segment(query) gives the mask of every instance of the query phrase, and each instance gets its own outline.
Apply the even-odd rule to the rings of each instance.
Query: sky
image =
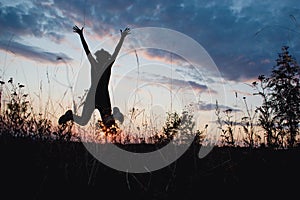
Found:
[[[253,91],[249,85],[261,74],[269,75],[282,46],[286,45],[290,47],[290,53],[297,59],[300,55],[299,47],[300,29],[300,7],[297,0],[286,1],[270,0],[262,1],[240,0],[178,0],[154,1],[140,0],[133,1],[121,0],[78,0],[12,1],[0,0],[0,80],[7,81],[11,76],[18,82],[23,83],[32,100],[34,107],[55,119],[67,108],[71,108],[73,100],[78,101],[83,94],[83,90],[88,87],[89,74],[87,61],[81,46],[78,36],[72,32],[73,24],[83,28],[90,49],[95,50],[103,47],[112,52],[117,42],[121,28],[130,27],[132,31],[115,65],[110,91],[121,91],[116,94],[112,94],[113,103],[122,108],[125,113],[129,112],[130,102],[136,106],[136,97],[138,93],[140,110],[148,106],[148,113],[152,111],[165,113],[170,107],[170,101],[182,108],[182,97],[187,97],[186,92],[195,96],[199,110],[213,112],[215,101],[219,100],[221,108],[226,109],[231,108],[237,110],[243,110],[242,97],[246,96],[251,106],[255,107],[261,101],[252,95]],[[205,66],[201,61],[194,63],[174,53],[156,49],[139,49],[133,52],[130,46],[132,41],[139,37],[134,31],[147,27],[155,27],[175,31],[197,42],[204,50],[200,52],[194,52],[188,55],[195,57],[200,54],[210,61],[210,65]],[[204,74],[212,68],[219,73],[217,76]],[[167,97],[171,87],[179,93]],[[189,51],[188,47],[182,45],[183,51]],[[154,104],[149,102],[151,98],[156,99]],[[7,91],[2,98],[3,101],[8,94]],[[165,42],[161,39],[158,43]],[[186,86],[190,88],[182,90]],[[196,73],[197,69],[200,75]]]

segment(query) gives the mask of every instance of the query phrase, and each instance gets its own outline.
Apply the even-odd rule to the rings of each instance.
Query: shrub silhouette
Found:
[[[156,141],[156,143],[162,143],[164,144],[169,142],[174,139],[176,140],[174,141],[180,144],[184,144],[189,141],[193,140],[198,144],[202,142],[204,138],[204,131],[206,130],[207,126],[207,124],[204,129],[204,130],[195,129],[195,124],[194,117],[191,111],[187,109],[185,109],[180,116],[177,112],[167,112],[167,115],[165,123],[162,129],[162,135],[155,135],[154,141]]]
[[[260,113],[259,118],[259,123],[266,132],[267,144],[272,147],[276,146],[283,147],[285,142],[291,147],[295,146],[296,142],[296,137],[299,133],[300,113],[300,83],[299,79],[300,73],[300,68],[295,59],[288,53],[289,46],[282,46],[282,52],[278,54],[278,59],[276,59],[276,64],[273,68],[271,75],[267,78],[263,75],[259,76],[260,88],[256,82],[252,83],[257,90],[256,95],[260,95],[263,99],[263,104],[257,109]]]
[[[264,75],[260,75],[259,77],[258,75],[258,82],[256,81],[255,80],[252,84],[253,86],[256,91],[253,95],[259,95],[262,99],[262,105],[258,106],[255,110],[259,113],[258,120],[258,125],[262,127],[264,131],[264,136],[266,139],[266,144],[268,147],[275,148],[281,147],[282,145],[280,138],[281,138],[280,132],[276,127],[274,108],[272,107],[272,103],[270,97],[270,91],[268,87],[269,78],[265,77]]]
[[[15,84],[13,78],[10,78],[7,83],[7,87],[9,91],[10,95],[9,94],[8,102],[5,107],[3,113],[0,114],[0,125],[1,123],[0,134],[3,135],[9,135],[17,137],[29,137],[34,139],[38,138],[44,140],[64,140],[69,141],[73,139],[79,140],[72,131],[73,123],[71,122],[65,125],[57,127],[53,125],[51,120],[46,118],[40,112],[38,115],[34,114],[33,109],[31,103],[28,99],[28,95],[24,91],[25,85],[19,83]],[[5,82],[1,81],[1,85],[5,85]]]

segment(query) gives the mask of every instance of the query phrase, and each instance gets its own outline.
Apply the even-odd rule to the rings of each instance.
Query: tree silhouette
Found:
[[[282,52],[278,54],[278,59],[276,60],[276,64],[273,68],[270,78],[268,82],[268,87],[271,91],[270,94],[270,98],[274,111],[277,127],[282,130],[288,134],[288,145],[291,147],[295,145],[296,140],[296,136],[298,132],[299,128],[300,116],[300,81],[299,83],[300,68],[295,59],[290,55],[288,50],[289,46],[282,46]]]

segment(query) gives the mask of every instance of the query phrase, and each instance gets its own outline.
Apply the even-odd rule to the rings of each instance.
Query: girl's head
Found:
[[[94,55],[96,56],[96,60],[99,62],[105,62],[109,60],[110,58],[111,60],[111,55],[110,53],[106,51],[102,48],[102,49],[95,52]]]

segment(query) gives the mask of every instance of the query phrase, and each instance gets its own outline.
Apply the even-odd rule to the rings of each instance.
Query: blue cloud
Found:
[[[17,37],[28,36],[42,37],[47,36],[55,42],[60,42],[64,37],[65,31],[70,29],[72,23],[67,19],[59,15],[57,9],[41,4],[36,5],[29,2],[30,1],[26,1],[14,6],[7,6],[0,3],[0,23],[2,27],[0,31],[1,35],[8,34],[13,34],[19,36]]]
[[[169,28],[183,33],[191,37],[201,44],[213,58],[221,73],[226,79],[239,81],[256,77],[260,74],[267,74],[271,71],[282,45],[290,45],[290,51],[296,58],[300,56],[299,48],[300,28],[298,21],[300,17],[300,8],[297,0],[286,1],[272,0],[263,1],[237,0],[214,1],[208,0],[168,0],[164,1],[156,0],[151,1],[143,0],[130,1],[124,0],[107,1],[89,0],[78,0],[62,1],[58,0],[48,1],[36,1],[22,3],[15,6],[5,6],[1,4],[0,17],[0,22],[5,28],[4,30],[23,35],[33,35],[37,37],[48,37],[58,43],[74,23],[82,23],[78,26],[88,26],[96,33],[101,35],[112,30],[116,31],[128,25],[132,28],[150,26]]]
[[[263,60],[268,60],[275,61],[278,52],[282,45],[290,45],[297,57],[300,54],[296,51],[299,47],[299,33],[290,30],[296,30],[300,31],[300,27],[295,25],[295,21],[291,20],[289,16],[293,15],[296,19],[300,19],[299,8],[296,7],[298,1],[263,1],[259,2],[249,1],[186,1],[175,0],[159,1],[158,0],[150,1],[143,0],[139,1],[87,1],[74,0],[69,3],[62,1],[55,1],[55,5],[61,9],[66,10],[73,9],[78,15],[69,14],[75,21],[81,21],[85,18],[93,22],[92,27],[94,31],[101,34],[107,29],[112,28],[116,30],[127,25],[135,27],[152,26],[170,28],[181,32],[191,37],[200,43],[208,52],[212,57],[225,78],[232,80],[240,80],[257,77],[260,74],[268,74],[275,63],[264,63]]]
[[[177,90],[178,89],[190,88],[191,89],[195,92],[200,93],[204,92],[217,93],[214,89],[208,87],[207,85],[199,83],[195,81],[186,80],[182,79],[168,77],[163,75],[154,74],[154,73],[143,72],[142,75],[143,75],[142,80],[146,82],[155,84],[160,83],[166,85],[170,86],[169,87]]]
[[[206,111],[211,111],[216,110],[216,104],[205,102],[199,102],[198,107],[199,110]],[[231,112],[239,112],[242,110],[234,108],[224,105],[222,105],[218,104],[218,108],[219,108],[221,112],[223,112],[227,110],[231,110]]]
[[[64,61],[66,62],[72,60],[72,59],[63,53],[55,53],[47,51],[37,47],[26,45],[13,41],[8,41],[0,40],[0,49],[3,49],[17,55],[22,56],[26,58],[37,60],[41,62],[57,62]]]

